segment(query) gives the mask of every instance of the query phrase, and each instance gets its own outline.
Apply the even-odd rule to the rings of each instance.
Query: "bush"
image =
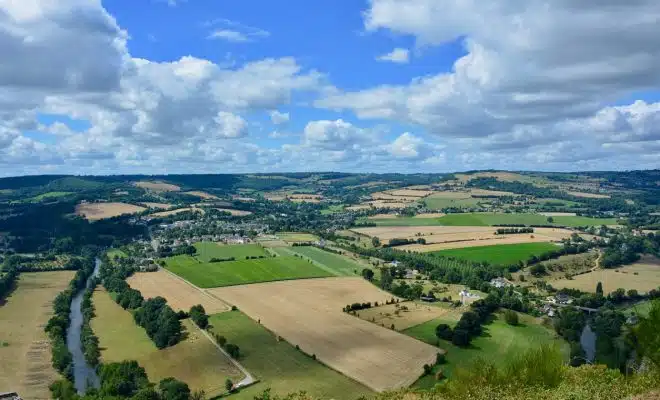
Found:
[[[436,336],[441,339],[449,341],[451,341],[453,336],[453,332],[450,326],[446,324],[439,324],[436,328]]]
[[[437,353],[436,356],[436,365],[441,365],[446,363],[446,354],[444,353]]]
[[[424,376],[429,375],[432,373],[432,366],[428,364],[424,364],[423,367],[424,372]]]
[[[468,331],[461,329],[455,329],[453,333],[452,339],[452,343],[457,346],[462,347],[468,346],[470,343],[470,336],[468,332]]]
[[[504,314],[505,320],[509,325],[515,326],[519,324],[519,318],[518,314],[514,311],[510,310],[506,310]]]

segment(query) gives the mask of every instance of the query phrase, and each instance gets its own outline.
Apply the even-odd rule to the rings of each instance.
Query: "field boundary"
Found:
[[[323,264],[304,255],[295,252],[286,247],[283,247],[282,250],[283,251],[290,255],[295,257],[299,257],[308,261],[309,261],[318,266],[322,269],[333,275],[338,277],[343,276],[333,269]]]
[[[165,268],[159,267],[159,271],[160,270],[166,271],[169,274],[182,281],[188,285],[199,291],[206,296],[220,301],[229,307],[228,308],[228,309],[224,311],[218,312],[218,313],[230,311],[230,309],[229,304],[221,299],[218,299],[214,296],[204,290],[204,289],[197,286],[192,283],[184,278],[170,271]]]

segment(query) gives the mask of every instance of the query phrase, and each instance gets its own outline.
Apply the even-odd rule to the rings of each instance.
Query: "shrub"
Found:
[[[510,325],[515,326],[519,324],[519,318],[518,314],[514,311],[510,310],[506,310],[504,315],[506,323]]]
[[[470,343],[470,336],[468,332],[468,331],[461,329],[455,329],[453,333],[452,339],[452,343],[457,346],[462,347],[468,346]]]
[[[436,328],[436,336],[441,339],[451,341],[453,336],[453,332],[450,326],[446,324],[439,324]]]

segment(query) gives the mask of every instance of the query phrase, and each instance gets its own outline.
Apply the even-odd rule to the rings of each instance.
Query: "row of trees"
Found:
[[[99,364],[100,353],[99,340],[93,331],[90,324],[92,319],[95,315],[95,309],[92,300],[94,289],[98,283],[94,278],[91,285],[85,291],[81,305],[83,320],[81,332],[81,340],[83,352],[86,361],[90,366],[95,367]]]
[[[87,279],[93,273],[94,267],[94,258],[85,258],[81,269],[77,271],[74,277],[70,282],[68,288],[58,294],[53,302],[53,315],[46,325],[45,330],[50,340],[51,344],[52,364],[54,368],[64,376],[71,377],[72,371],[72,357],[66,345],[66,336],[70,321],[69,315],[71,302],[76,293],[85,287]]]
[[[161,349],[177,344],[182,338],[182,326],[177,314],[173,309],[166,304],[166,299],[159,296],[144,301],[141,307],[136,310],[134,314],[134,319],[136,323],[144,328],[147,334],[158,348]]]
[[[532,227],[524,227],[520,228],[499,228],[495,231],[497,235],[510,234],[521,234],[534,233],[534,228]]]

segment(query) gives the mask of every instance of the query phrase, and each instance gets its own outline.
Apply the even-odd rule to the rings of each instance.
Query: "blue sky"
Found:
[[[660,50],[657,40],[660,5],[651,0],[641,0],[612,7],[566,0],[518,2],[514,0],[485,3],[474,0],[329,0],[314,1],[214,0],[28,0],[0,3],[0,44],[7,56],[0,77],[0,171],[1,175],[50,173],[267,172],[326,170],[349,171],[443,172],[472,169],[557,170],[659,168],[660,160]]]

